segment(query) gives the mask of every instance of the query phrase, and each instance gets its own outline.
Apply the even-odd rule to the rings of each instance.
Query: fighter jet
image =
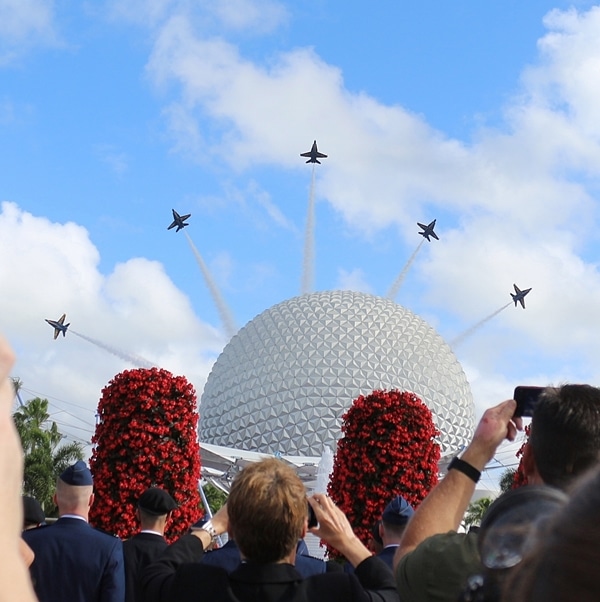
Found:
[[[437,240],[439,240],[439,238],[434,231],[434,229],[436,222],[436,218],[432,222],[427,225],[420,223],[416,224],[424,231],[418,233],[428,240],[429,243],[431,241],[430,236],[431,236]]]
[[[176,226],[177,227],[176,232],[180,231],[180,230],[189,225],[189,224],[184,222],[192,215],[189,214],[182,216],[177,213],[174,209],[172,209],[173,217],[173,221],[168,228],[168,231]]]
[[[321,162],[317,159],[322,158],[327,158],[327,155],[322,153],[318,151],[317,147],[317,143],[315,139],[312,146],[310,151],[300,154],[301,157],[310,157],[305,163],[316,163],[321,164]]]
[[[56,340],[59,334],[62,332],[64,338],[66,336],[66,332],[71,323],[65,325],[64,322],[67,314],[63,314],[57,321],[53,320],[45,319],[46,322],[51,325],[54,329],[54,340]]]
[[[516,308],[517,306],[517,302],[521,302],[520,303],[523,309],[525,309],[525,304],[524,297],[533,289],[529,288],[524,290],[519,289],[516,284],[513,284],[514,289],[516,294],[510,293]]]

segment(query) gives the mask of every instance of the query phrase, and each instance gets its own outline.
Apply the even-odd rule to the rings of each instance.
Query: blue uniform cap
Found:
[[[414,513],[412,506],[402,497],[398,495],[386,506],[381,519],[386,523],[401,526],[406,525],[411,517]]]
[[[60,479],[69,485],[76,486],[89,486],[93,485],[92,475],[90,471],[83,460],[79,460],[74,464],[70,466],[60,475]]]

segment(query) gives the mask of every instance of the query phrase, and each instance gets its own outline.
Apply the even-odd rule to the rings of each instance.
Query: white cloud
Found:
[[[272,57],[268,67],[247,60],[226,38],[203,36],[186,15],[171,16],[158,30],[147,73],[166,95],[173,95],[202,160],[219,158],[238,171],[257,162],[301,168],[295,149],[305,150],[315,136],[329,157],[319,169],[319,195],[326,198],[357,230],[369,234],[396,221],[406,236],[415,237],[415,221],[446,215],[437,221],[442,240],[427,247],[431,250],[413,268],[426,286],[429,302],[461,316],[466,330],[510,301],[513,282],[532,289],[526,312],[505,310],[484,326],[496,344],[484,351],[476,344],[465,358],[481,365],[509,352],[516,332],[520,344],[540,349],[539,355],[561,374],[558,358],[564,357],[572,375],[600,379],[595,360],[600,350],[593,327],[600,298],[600,279],[596,265],[585,260],[587,238],[595,235],[597,214],[595,188],[600,172],[600,77],[600,6],[586,12],[552,11],[544,20],[549,32],[539,41],[539,60],[524,71],[520,89],[505,107],[506,122],[499,128],[481,127],[470,141],[453,140],[401,106],[386,106],[366,94],[347,92],[340,69],[327,64],[311,49],[299,49]],[[366,287],[359,271],[340,275],[341,286]],[[172,133],[180,146],[185,144],[185,130],[175,127]],[[459,221],[453,226],[444,225],[453,218]],[[511,367],[517,373],[528,368]]]
[[[113,145],[109,144],[98,144],[94,149],[99,159],[110,167],[112,171],[119,175],[125,173],[129,167],[129,158],[127,154],[121,151]]]
[[[228,2],[216,2],[204,0],[203,5],[207,11],[215,17],[227,28],[234,30],[251,30],[254,34],[270,32],[287,21],[288,13],[284,6],[279,2],[271,0],[228,0]]]
[[[123,20],[153,28],[159,26],[166,20],[173,16],[179,15],[205,31],[215,32],[219,31],[242,32],[254,35],[263,35],[288,22],[289,14],[284,4],[275,0],[229,0],[225,2],[216,2],[208,0],[106,0],[107,15],[113,20]]]
[[[99,254],[84,228],[72,223],[58,224],[22,211],[14,203],[3,203],[0,219],[0,315],[5,316],[3,332],[16,348],[19,358],[13,375],[20,377],[27,389],[51,400],[51,411],[63,411],[65,421],[72,426],[81,426],[81,419],[89,422],[97,405],[101,389],[117,373],[135,366],[135,358],[144,358],[177,374],[184,374],[200,393],[211,366],[225,341],[214,329],[198,320],[187,297],[175,287],[159,263],[142,258],[135,258],[117,266],[106,276],[98,272]],[[64,311],[71,325],[66,337],[53,341],[51,327],[44,323],[45,318],[57,319]],[[126,362],[123,358],[132,358],[133,363]],[[78,418],[68,417],[67,410]]]
[[[539,59],[524,71],[518,92],[504,108],[505,122],[499,127],[481,127],[470,140],[453,140],[401,106],[387,106],[367,94],[348,92],[340,69],[325,62],[309,47],[270,56],[268,65],[250,61],[225,37],[229,31],[253,28],[265,9],[263,32],[286,22],[286,12],[275,2],[194,3],[171,0],[109,2],[115,17],[133,19],[150,27],[154,42],[146,71],[165,103],[164,114],[176,151],[204,164],[223,161],[238,174],[259,162],[287,169],[305,168],[298,156],[315,138],[330,157],[319,167],[317,191],[364,237],[395,223],[408,240],[416,239],[415,222],[437,218],[441,240],[432,242],[411,269],[426,287],[425,301],[458,317],[466,330],[510,301],[512,283],[533,288],[524,312],[511,306],[481,326],[485,340],[470,339],[460,346],[461,361],[468,366],[477,404],[500,401],[511,393],[514,379],[526,374],[544,384],[557,379],[600,381],[595,359],[600,351],[594,328],[600,296],[600,279],[596,264],[586,258],[588,239],[597,231],[597,183],[600,172],[600,8],[552,12],[544,19],[548,32],[539,42]],[[140,258],[119,266],[107,277],[98,272],[99,255],[85,231],[74,224],[52,224],[5,204],[0,221],[0,250],[19,259],[8,266],[0,262],[0,283],[14,283],[24,295],[1,300],[4,315],[15,315],[15,335],[37,337],[42,329],[38,356],[29,360],[28,369],[59,385],[66,368],[64,363],[49,372],[47,366],[77,345],[73,361],[78,371],[86,371],[79,357],[85,348],[84,341],[51,341],[39,316],[56,317],[69,306],[69,314],[99,339],[107,332],[109,341],[141,356],[185,369],[193,356],[199,383],[207,371],[206,352],[218,349],[216,334],[195,319],[187,301],[175,288],[159,265]],[[272,223],[288,228],[287,220],[260,186],[239,187],[228,183],[231,200],[247,209],[250,200],[259,205]],[[339,271],[339,287],[370,290],[362,270]],[[548,372],[532,371],[522,353],[529,348],[539,361],[548,362]],[[212,260],[225,283],[232,269],[229,256]],[[498,361],[517,346],[519,362]],[[163,307],[177,307],[175,322],[165,319]],[[248,279],[254,285],[262,278],[259,264]],[[103,361],[116,373],[121,362],[107,357]],[[31,299],[33,311],[21,302],[22,298]],[[206,25],[216,20],[219,26],[212,30]],[[15,266],[35,266],[18,272]],[[76,385],[85,391],[87,379]],[[12,233],[25,237],[25,246]],[[105,352],[91,349],[100,359]]]
[[[115,20],[123,20],[146,26],[153,26],[161,21],[170,11],[174,6],[175,8],[186,4],[177,0],[107,0],[106,5],[107,13],[109,17]]]
[[[0,0],[0,64],[6,64],[16,58],[22,50],[31,46],[43,44],[56,44],[58,40],[55,21],[55,8],[53,0]]]
[[[372,288],[368,282],[365,273],[359,269],[354,269],[349,271],[340,268],[338,275],[338,281],[335,286],[335,289],[357,291],[373,294]]]

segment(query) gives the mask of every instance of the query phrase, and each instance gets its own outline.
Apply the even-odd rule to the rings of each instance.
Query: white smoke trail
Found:
[[[402,270],[390,288],[386,296],[388,299],[395,300],[401,286],[408,272],[424,242],[426,241],[424,237],[410,257]]]
[[[500,308],[490,315],[486,317],[465,331],[454,339],[449,343],[452,348],[457,346],[470,336],[482,326],[512,304],[510,302],[504,306]]]
[[[130,363],[139,368],[151,368],[156,367],[156,365],[142,357],[127,353],[106,344],[100,341],[91,338],[70,329],[69,332],[87,341]]]
[[[334,457],[331,449],[329,446],[325,446],[317,469],[317,476],[313,493],[326,493],[331,473],[333,472]]]
[[[314,205],[315,171],[315,164],[313,164],[307,216],[305,236],[303,267],[301,294],[306,294],[312,292],[314,284],[314,234],[315,209]]]
[[[207,267],[199,252],[192,241],[189,235],[184,231],[185,235],[198,263],[216,307],[227,335],[231,338],[237,333],[238,329],[230,311],[217,288]]]

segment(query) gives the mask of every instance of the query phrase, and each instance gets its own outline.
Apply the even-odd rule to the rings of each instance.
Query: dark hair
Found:
[[[536,407],[532,419],[530,443],[538,472],[545,483],[565,489],[573,478],[583,473],[600,460],[600,389],[584,384],[568,384],[557,388],[549,387],[544,390]]]
[[[505,585],[502,599],[511,602],[525,601],[540,602],[569,602],[573,600],[580,602],[591,602],[600,599],[600,574],[597,567],[600,562],[600,487],[600,468],[598,466],[577,483],[570,500],[564,508],[558,512],[537,539],[537,545],[529,551],[522,564]]]
[[[568,502],[568,496],[558,489],[544,485],[528,485],[506,492],[493,502],[484,515],[478,535],[478,548],[484,571],[470,577],[467,582],[467,586],[461,597],[459,602],[494,602],[500,599],[502,585],[519,564],[526,553],[532,536],[542,523],[551,517]]]

